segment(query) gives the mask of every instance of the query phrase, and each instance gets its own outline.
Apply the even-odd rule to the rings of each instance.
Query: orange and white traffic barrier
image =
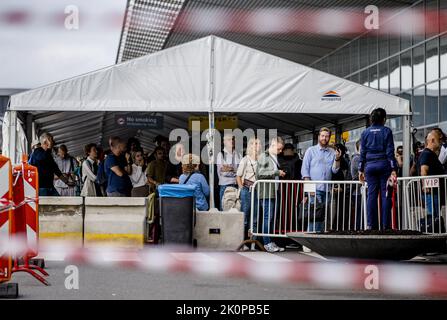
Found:
[[[27,239],[27,249],[26,256],[30,258],[37,256],[38,252],[38,234],[39,230],[38,215],[38,177],[37,168],[30,165],[24,161],[22,164],[14,166],[13,175],[14,180],[13,189],[13,199],[16,206],[14,213],[12,231],[15,237],[23,237]]]
[[[13,171],[13,188],[12,192],[15,205],[12,221],[12,239],[14,243],[23,243],[22,250],[18,252],[14,255],[14,264],[12,269],[12,273],[17,272],[25,272],[31,275],[44,284],[49,285],[48,281],[34,270],[38,271],[45,276],[49,274],[39,266],[31,263],[30,259],[38,255],[38,242],[39,226],[38,203],[38,173],[37,168],[28,164],[26,155],[24,156],[21,164],[14,166]]]
[[[12,175],[10,159],[0,155],[0,243],[5,244],[9,243],[11,230],[11,218],[13,206],[12,199]],[[2,282],[9,281],[11,277],[11,255],[6,250],[6,246],[0,246],[0,283]]]

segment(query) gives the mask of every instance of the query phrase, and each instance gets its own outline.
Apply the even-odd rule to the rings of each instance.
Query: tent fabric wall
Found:
[[[23,128],[23,122],[17,118],[14,120],[15,124],[11,125],[12,116],[17,116],[8,111],[6,111],[3,119],[2,130],[2,154],[7,157],[11,159],[12,163],[16,163],[20,161],[19,156],[23,154],[28,154],[28,141],[25,132]],[[15,152],[11,152],[11,146],[14,145]],[[10,139],[16,139],[13,141]],[[14,113],[15,111],[11,112]]]

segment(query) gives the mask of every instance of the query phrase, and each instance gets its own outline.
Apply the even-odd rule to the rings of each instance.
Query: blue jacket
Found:
[[[28,163],[33,166],[37,167],[38,170],[39,188],[54,188],[54,175],[61,177],[62,173],[59,168],[54,159],[52,154],[51,149],[45,150],[41,147],[39,147],[34,150],[29,159]]]
[[[394,148],[394,143],[392,131],[391,129],[385,126],[381,125],[372,125],[362,132],[361,139],[361,145],[359,167],[359,171],[363,172],[365,167],[366,162],[372,161],[383,160],[387,160],[389,163],[392,170],[396,170],[397,164],[395,157]]]
[[[206,198],[209,197],[210,192],[210,188],[204,176],[199,172],[194,172],[189,179],[186,184],[195,186],[196,190],[195,191],[195,198],[196,208],[201,211],[205,211],[209,209],[208,203]],[[179,183],[184,184],[189,175],[183,174],[179,178]]]

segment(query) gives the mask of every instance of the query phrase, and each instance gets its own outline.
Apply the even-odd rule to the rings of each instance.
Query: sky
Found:
[[[116,59],[127,0],[0,0],[0,89],[30,89],[85,73],[114,64]],[[76,25],[76,16],[80,22]]]

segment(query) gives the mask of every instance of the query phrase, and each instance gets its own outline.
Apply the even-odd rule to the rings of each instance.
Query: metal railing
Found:
[[[251,209],[250,230],[254,236],[263,236],[286,237],[288,232],[312,232],[334,230],[359,230],[365,228],[365,211],[366,205],[365,188],[360,182],[354,181],[307,181],[285,180],[259,180],[252,186],[251,197]]]
[[[357,181],[264,180],[258,180],[251,188],[251,209],[249,229],[252,235],[258,237],[287,237],[287,233],[294,232],[349,231],[365,230],[367,226],[367,186]],[[396,183],[391,190],[391,199],[390,226],[396,230],[407,230],[420,231],[424,233],[446,233],[447,209],[445,204],[447,197],[447,175],[438,176],[398,178]],[[378,199],[378,213],[380,230],[380,199]]]
[[[401,195],[396,204],[402,208],[402,229],[415,230],[427,233],[446,233],[447,210],[446,206],[447,192],[447,175],[438,175],[436,176],[410,177],[398,178],[398,195]]]

